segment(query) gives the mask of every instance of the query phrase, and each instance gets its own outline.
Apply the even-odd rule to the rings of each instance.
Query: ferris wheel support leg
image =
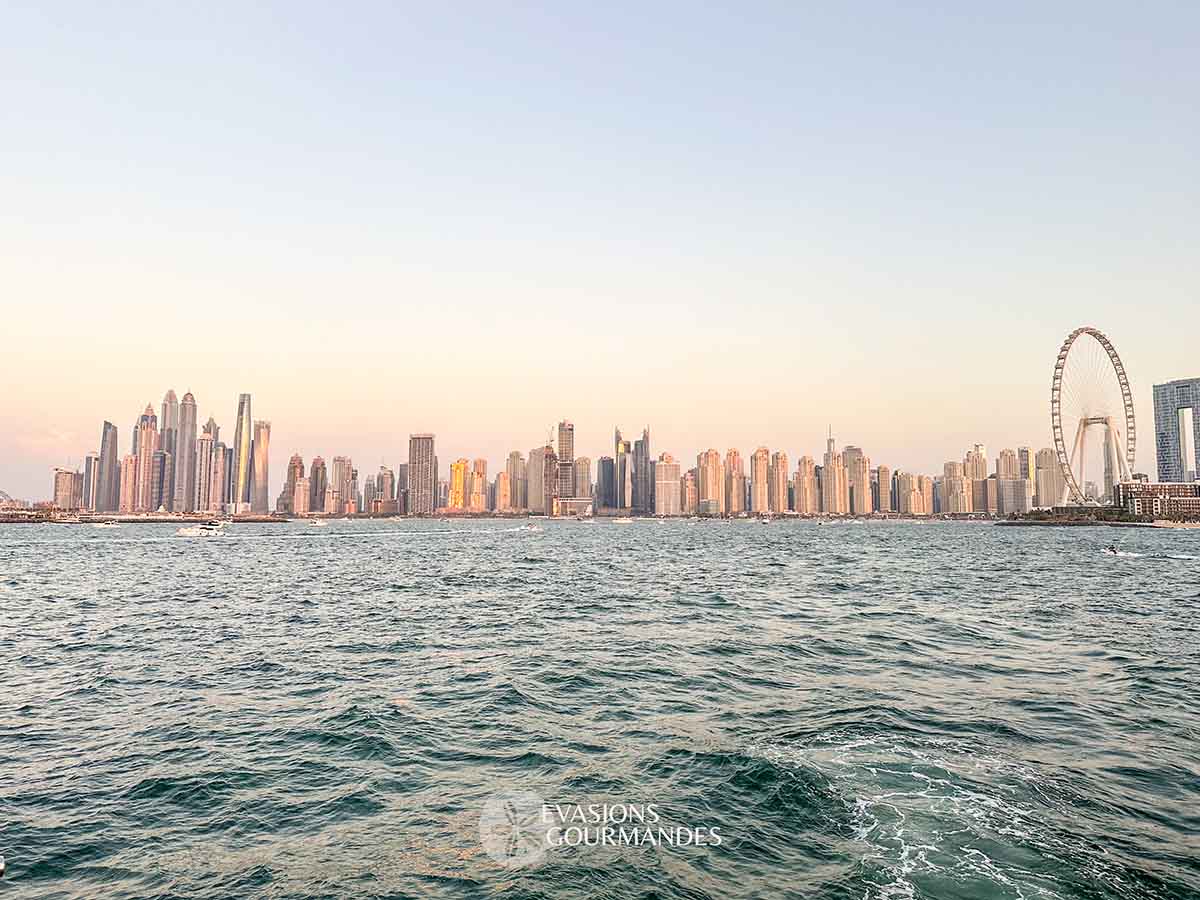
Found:
[[[1080,419],[1077,428],[1070,457],[1070,465],[1072,472],[1078,472],[1078,481],[1082,493],[1085,476],[1084,468],[1086,437],[1086,425],[1084,420]],[[1075,499],[1070,497],[1070,485],[1064,480],[1060,505],[1066,505],[1068,500]],[[1081,496],[1077,502],[1083,502]],[[1075,467],[1078,461],[1078,468]]]

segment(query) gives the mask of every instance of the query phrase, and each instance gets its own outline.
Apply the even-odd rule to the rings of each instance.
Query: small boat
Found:
[[[210,520],[192,526],[188,526],[177,529],[176,533],[178,536],[199,537],[205,537],[220,536],[223,532],[226,522],[215,520]]]
[[[313,527],[327,527],[329,523],[328,520],[322,519],[318,519],[314,518],[308,520],[308,524]]]
[[[611,520],[613,524],[632,524],[634,520],[630,517],[617,517]]]
[[[535,523],[530,522],[522,526],[523,530],[531,532],[539,532],[543,531],[543,527]]]
[[[112,519],[101,522],[92,523],[94,528],[103,529],[118,529],[121,527],[118,521]]]

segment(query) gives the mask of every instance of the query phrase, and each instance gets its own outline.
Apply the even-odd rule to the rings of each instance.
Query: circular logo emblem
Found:
[[[481,843],[487,855],[500,865],[511,868],[539,865],[546,853],[545,829],[541,822],[542,799],[532,792],[503,792],[491,796],[483,806],[479,826]]]

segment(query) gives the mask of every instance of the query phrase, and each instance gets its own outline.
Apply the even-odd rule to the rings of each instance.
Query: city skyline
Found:
[[[227,446],[230,485],[237,502],[246,504],[246,511],[261,513],[275,510],[277,497],[288,477],[289,461],[297,456],[303,459],[322,458],[322,452],[308,452],[301,448],[277,445],[274,451],[269,450],[272,428],[271,422],[252,418],[252,393],[240,392],[237,397],[232,436],[234,443]],[[182,403],[177,399],[175,389],[169,388],[163,397],[160,414],[154,412],[154,403],[148,403],[123,442],[136,458],[143,495],[134,499],[135,505],[143,507],[152,500],[147,485],[155,465],[154,451],[174,447],[178,441],[194,455],[197,442],[211,426],[221,427],[215,412],[208,417],[207,425],[201,426],[197,423],[197,403],[191,391],[186,392]],[[574,496],[574,465],[564,460],[562,454],[564,450],[582,459],[599,481],[601,474],[599,470],[590,468],[612,451],[611,441],[608,449],[598,446],[590,454],[575,452],[575,423],[564,419],[547,427],[547,450],[556,450],[554,473],[550,476],[560,496]],[[120,468],[123,456],[120,426],[106,419],[101,425],[97,447],[82,453],[77,467],[81,476],[89,472],[90,457],[96,456],[96,493],[103,497],[105,490],[120,492]],[[173,469],[156,477],[170,481],[169,487],[173,501],[164,505],[176,511],[191,511],[183,504],[185,496],[193,498],[197,496],[196,476],[197,462],[193,455],[190,462],[172,459],[170,465],[178,463],[181,467],[177,474]],[[473,459],[494,474],[508,469],[510,454],[529,451],[512,449],[516,442],[510,442],[507,449],[494,457],[467,450],[460,457],[446,457],[444,449],[439,446],[434,449],[435,456],[443,460],[438,480],[446,482],[453,459],[470,464]],[[745,451],[744,459],[749,467],[754,465],[754,446],[769,448],[774,455],[783,454],[782,464],[789,480],[794,472],[787,469],[789,452],[793,461],[800,460],[810,455],[805,448],[781,447],[770,443],[758,444],[743,441],[740,446],[732,445],[718,451],[723,455],[728,450]],[[863,474],[856,469],[855,454],[862,455],[858,445],[848,443],[842,448],[848,452],[845,472],[830,477],[845,479],[846,512],[862,512],[862,503],[852,501],[851,480],[862,483]],[[1153,441],[1144,441],[1138,454],[1139,463],[1149,455],[1151,466],[1139,470],[1157,476],[1156,461],[1161,465],[1163,450],[1153,448]],[[887,472],[902,471],[935,477],[943,474],[945,464],[944,460],[927,468],[883,464]],[[1047,448],[1037,441],[1020,441],[1004,440],[1000,445],[974,441],[975,448],[985,447],[1032,448],[1030,452],[1036,454]],[[115,439],[109,430],[116,430],[116,448],[117,488],[108,487],[112,467],[106,463],[105,445]],[[139,454],[138,439],[141,431],[149,422],[158,430],[157,442],[153,447],[143,446]],[[776,461],[769,454],[766,463],[769,476],[763,479],[761,507],[768,508],[767,491],[776,489],[768,484],[775,471]],[[378,465],[395,469],[408,461],[400,456],[402,450],[397,449],[392,455],[380,455]],[[435,439],[435,432],[408,433],[396,443],[408,444],[408,453],[413,452],[413,439]],[[715,443],[689,454],[674,455],[674,461],[691,459],[718,448]],[[1175,379],[1167,384],[1155,386],[1155,393],[1178,384],[1187,385],[1200,384],[1200,379]],[[355,459],[367,471],[371,471],[370,457],[345,453],[333,458]],[[622,441],[631,457],[639,451],[639,444],[649,436],[644,431],[639,441]],[[194,424],[196,435],[190,439],[186,431],[179,432],[180,422]],[[264,463],[270,472],[264,484],[261,475],[255,473],[255,465]],[[634,499],[649,486],[635,486],[631,480],[628,489]],[[826,426],[832,432],[824,439],[832,447],[834,430],[831,423]],[[498,446],[498,438],[483,438],[482,443]],[[55,471],[72,469],[68,459],[64,465],[54,467]],[[657,458],[658,448],[650,451],[649,460]],[[0,485],[0,490],[5,490],[13,496],[21,495]],[[645,472],[647,459],[643,459],[639,470]],[[26,498],[39,499],[36,490]],[[190,479],[190,485],[185,493],[183,483]],[[1155,422],[1153,414],[1142,421]],[[749,509],[753,509],[755,498],[751,496]],[[690,467],[681,464],[684,474]],[[1188,408],[1188,424],[1193,422]],[[622,442],[618,425],[617,440]],[[244,457],[245,464],[239,464],[239,457]],[[754,481],[748,472],[747,480]],[[331,455],[327,448],[324,455]]]

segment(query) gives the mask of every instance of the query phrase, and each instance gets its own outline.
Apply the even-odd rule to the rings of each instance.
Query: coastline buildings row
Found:
[[[129,452],[121,456],[118,445],[118,428],[110,421],[103,422],[99,450],[86,455],[82,472],[56,468],[54,479],[54,505],[59,508],[122,513],[182,512],[268,513],[270,422],[252,419],[250,394],[240,394],[232,445],[221,442],[219,426],[211,416],[198,434],[196,398],[188,391],[180,402],[173,390],[167,390],[158,415],[149,403],[132,427]]]
[[[394,469],[384,466],[362,479],[349,456],[313,457],[307,468],[300,454],[292,455],[273,510],[284,515],[408,515],[510,513],[561,515],[737,516],[743,514],[762,515],[981,514],[1001,516],[1057,505],[1064,482],[1053,449],[1002,449],[991,467],[986,449],[978,444],[933,476],[875,466],[862,448],[850,444],[838,449],[831,433],[821,459],[802,455],[793,468],[786,453],[759,447],[746,458],[736,449],[705,449],[689,467],[668,453],[652,454],[649,428],[630,441],[616,428],[610,456],[575,456],[574,424],[563,420],[542,445],[508,454],[501,470],[489,476],[487,459],[456,458],[441,479],[433,434],[410,434],[408,461]],[[180,402],[169,389],[157,414],[149,404],[133,424],[128,453],[119,454],[117,426],[104,421],[98,450],[86,455],[82,470],[55,469],[52,505],[61,509],[127,513],[151,512],[269,514],[270,421],[252,419],[250,394],[239,395],[232,443],[225,443],[214,417],[198,428],[196,400],[189,391]],[[1200,444],[1200,378],[1154,385],[1156,456],[1161,481],[1189,483],[1197,479],[1196,447]],[[1087,486],[1088,494],[1120,502],[1111,484]]]

